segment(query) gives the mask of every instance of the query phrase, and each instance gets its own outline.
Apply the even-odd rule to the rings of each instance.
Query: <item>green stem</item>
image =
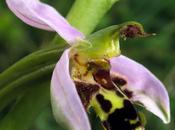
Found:
[[[95,28],[101,19],[111,7],[114,3],[118,1],[119,0],[76,0],[67,17],[68,21],[75,27],[85,34],[85,35],[89,35]]]
[[[7,84],[11,83],[18,78],[23,78],[25,74],[28,74],[34,72],[34,71],[42,69],[44,67],[46,67],[56,61],[58,61],[58,53],[63,51],[65,47],[65,46],[61,48],[63,49],[58,48],[61,46],[56,46],[51,48],[38,51],[24,58],[16,63],[8,69],[7,70],[0,74],[0,90],[5,87],[6,87]]]
[[[100,21],[101,19],[107,12],[112,6],[114,4],[119,0],[76,0],[74,4],[68,14],[67,18],[70,24],[72,25],[82,32],[86,35],[89,35],[95,28]],[[57,36],[56,36],[53,41],[53,43],[61,43],[59,42],[64,40]]]

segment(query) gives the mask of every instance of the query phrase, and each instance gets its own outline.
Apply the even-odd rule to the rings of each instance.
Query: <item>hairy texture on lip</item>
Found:
[[[123,93],[118,86],[114,84],[110,75],[110,65],[109,61],[103,59],[101,60],[94,60],[88,61],[84,64],[81,64],[81,58],[77,55],[72,55],[72,74],[76,88],[83,104],[86,109],[87,110],[91,105],[97,113],[103,123],[105,121],[107,122],[106,126],[103,126],[107,129],[108,128],[118,128],[114,126],[114,121],[110,118],[113,118],[113,113],[117,109],[119,109],[119,114],[123,115],[124,119],[119,117],[118,119],[119,123],[124,123],[120,125],[127,127],[125,128],[129,128],[125,130],[136,130],[135,128],[140,126],[140,120],[135,109],[133,108],[132,104]],[[117,82],[121,85],[125,84],[124,79],[122,82],[122,79],[118,79]],[[119,130],[121,130],[120,127],[119,125]],[[115,130],[113,129],[108,129],[111,130]],[[133,129],[131,129],[131,125]],[[127,121],[124,120],[126,119]]]
[[[116,109],[113,113],[110,114],[107,120],[103,122],[104,126],[106,126],[107,130],[134,130],[139,127],[140,129],[141,123],[142,122],[140,122],[136,112],[131,103],[127,100],[125,100],[124,103],[124,107],[120,109]],[[136,120],[135,123],[131,123],[130,120]]]
[[[89,105],[89,103],[93,94],[97,92],[98,92],[99,88],[99,85],[95,84],[92,84],[79,81],[74,81],[76,86],[77,91],[85,108],[87,109]]]
[[[121,87],[127,85],[127,83],[126,79],[125,79],[122,77],[117,75],[111,74],[111,78],[114,83],[118,86]]]
[[[133,94],[133,92],[127,89],[127,82],[126,78],[122,77],[121,75],[115,74],[111,74],[111,78],[114,84],[116,84],[122,91],[129,99],[132,98]]]
[[[103,111],[107,113],[110,112],[110,111],[112,107],[112,105],[110,101],[105,99],[104,100],[104,96],[100,94],[97,94],[96,97],[97,100],[101,106],[101,107],[103,110]]]
[[[106,88],[107,89],[115,89],[115,86],[114,86],[110,77],[110,73],[109,70],[99,69],[93,74],[93,75],[96,82],[102,85],[102,87]]]
[[[110,90],[111,89],[115,89],[115,87],[111,79],[110,74],[110,64],[108,60],[95,60],[97,61],[92,61],[88,63],[89,67],[89,69],[91,69],[94,80],[103,87]]]

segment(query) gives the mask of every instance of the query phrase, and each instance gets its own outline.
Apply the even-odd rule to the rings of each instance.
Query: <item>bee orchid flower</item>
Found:
[[[79,31],[68,23],[65,18],[60,15],[54,8],[38,0],[6,0],[8,6],[16,16],[29,25],[42,29],[50,31],[56,31],[70,46],[70,48],[66,49],[57,63],[53,72],[51,83],[51,100],[54,116],[57,121],[71,130],[91,130],[90,124],[86,112],[91,107],[93,108],[101,120],[104,129],[109,130],[144,130],[144,125],[139,112],[135,109],[134,104],[139,104],[163,120],[164,123],[170,123],[170,107],[168,94],[163,84],[147,69],[142,65],[120,54],[119,38],[132,38],[138,36],[145,36],[147,35],[140,24],[136,22],[129,22],[119,25],[115,25],[99,31],[89,36],[85,37],[84,34]]]

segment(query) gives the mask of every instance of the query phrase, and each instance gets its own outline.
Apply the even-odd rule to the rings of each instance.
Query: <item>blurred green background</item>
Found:
[[[153,72],[160,79],[165,83],[170,95],[171,101],[171,117],[172,115],[171,123],[167,125],[163,124],[161,120],[156,117],[148,112],[146,112],[146,116],[148,120],[146,130],[175,130],[175,0],[144,0],[140,1],[136,0],[122,0],[112,7],[112,8],[101,21],[97,27],[96,30],[115,24],[118,24],[127,21],[135,20],[143,24],[147,32],[155,33],[158,35],[150,37],[134,39],[125,41],[121,41],[121,47],[122,53],[130,57],[143,64]],[[20,59],[25,56],[33,52],[46,45],[50,41],[52,40],[56,33],[53,33],[33,28],[25,24],[10,12],[6,5],[4,0],[0,2],[0,72],[1,72]],[[47,106],[38,116],[38,118],[34,121],[33,125],[29,130],[62,130],[55,122],[51,113],[50,106]],[[65,17],[74,0],[46,0],[44,1],[54,6]],[[96,123],[96,117],[93,113],[90,116],[93,128],[93,130],[100,130],[98,121]]]

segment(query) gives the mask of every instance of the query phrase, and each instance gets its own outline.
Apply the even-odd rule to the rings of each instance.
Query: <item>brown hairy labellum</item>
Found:
[[[98,83],[103,87],[107,89],[114,89],[115,87],[113,84],[113,83],[110,77],[110,73],[109,70],[99,69],[93,74],[93,75],[96,82]]]
[[[118,86],[121,90],[128,98],[132,98],[133,94],[133,92],[127,89],[126,88],[127,84],[127,80],[123,77],[121,76],[123,75],[115,74],[111,74],[111,78],[114,84]]]
[[[94,93],[98,92],[99,88],[100,88],[98,84],[92,84],[79,81],[74,81],[76,86],[76,88],[83,104],[86,109],[88,108],[90,100],[93,94],[96,94]]]

